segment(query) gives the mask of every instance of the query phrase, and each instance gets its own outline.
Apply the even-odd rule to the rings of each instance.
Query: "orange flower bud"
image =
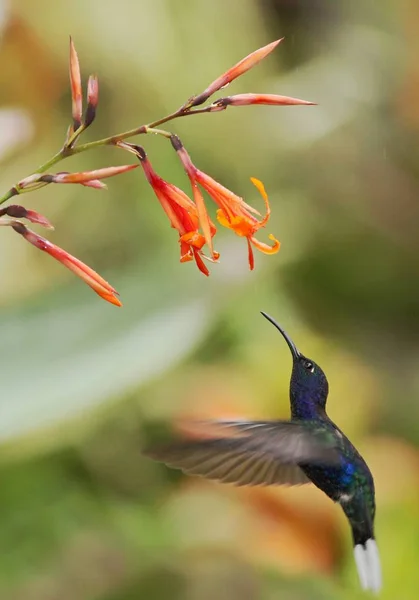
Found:
[[[84,122],[84,126],[87,128],[94,120],[96,116],[96,109],[98,104],[99,92],[99,88],[98,79],[96,75],[91,75],[88,80],[87,91],[87,107]]]
[[[218,99],[210,106],[210,112],[215,112],[218,110],[222,110],[230,106],[261,105],[292,106],[293,105],[317,105],[313,102],[286,96],[271,94],[264,94],[246,93]]]
[[[108,167],[91,171],[70,173],[47,174],[40,177],[39,181],[48,183],[81,184],[85,185],[90,183],[90,187],[101,188],[105,185],[97,181],[98,180],[115,176],[137,168],[139,165],[133,164],[131,165],[125,165],[112,167]]]
[[[79,260],[59,247],[25,227],[22,223],[15,222],[10,224],[16,232],[23,236],[26,240],[37,248],[47,253],[70,270],[88,285],[100,296],[105,300],[117,306],[123,306],[118,297],[115,289],[95,271]]]
[[[211,83],[204,91],[195,97],[191,103],[191,106],[197,106],[203,103],[218,90],[226,86],[234,80],[252,68],[272,52],[276,47],[284,38],[281,38],[253,52],[244,58]]]
[[[30,222],[38,224],[46,228],[50,229],[54,229],[53,225],[50,222],[47,218],[33,210],[29,210],[22,206],[18,205],[10,205],[0,210],[0,217],[6,215],[17,219],[24,218],[30,221]]]
[[[70,36],[70,48],[69,67],[72,101],[72,113],[74,130],[77,130],[81,126],[82,118],[82,95],[81,76],[78,56],[72,39]]]

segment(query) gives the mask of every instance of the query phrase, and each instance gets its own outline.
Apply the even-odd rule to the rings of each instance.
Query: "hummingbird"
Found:
[[[374,534],[375,494],[373,477],[365,461],[350,441],[327,415],[326,408],[329,386],[325,373],[314,361],[303,355],[283,328],[269,314],[261,313],[281,333],[290,350],[293,362],[290,383],[291,420],[262,421],[234,420],[208,420],[200,422],[218,432],[212,436],[201,439],[180,439],[144,450],[147,456],[190,474],[240,486],[273,485],[299,485],[311,482],[342,508],[349,522],[352,533],[355,560],[361,587],[378,593],[381,588],[381,571],[379,554]]]

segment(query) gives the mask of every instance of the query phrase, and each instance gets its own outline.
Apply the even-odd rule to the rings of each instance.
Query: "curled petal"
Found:
[[[274,242],[272,246],[259,241],[254,237],[250,238],[251,243],[260,251],[265,254],[270,255],[276,254],[279,251],[281,243],[271,234],[269,234],[268,238]]]
[[[253,184],[258,190],[265,202],[266,203],[268,202],[268,198],[264,184],[258,179],[253,177],[249,178]]]
[[[256,65],[273,51],[276,47],[284,38],[281,38],[253,52],[241,60],[210,84],[202,93],[195,97],[190,106],[198,106],[204,102],[213,94],[220,89],[224,87]]]
[[[257,188],[263,199],[265,204],[265,211],[266,209],[265,215],[259,223],[259,228],[265,226],[269,220],[271,212],[269,202],[268,196],[266,192],[265,188],[262,182],[256,178],[252,177],[250,179],[253,184]]]

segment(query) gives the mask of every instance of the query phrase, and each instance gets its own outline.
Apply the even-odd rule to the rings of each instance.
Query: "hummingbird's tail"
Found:
[[[382,584],[381,567],[379,553],[377,544],[372,534],[369,536],[363,535],[353,526],[354,550],[354,555],[361,586],[365,590],[370,590],[376,593],[380,591]]]

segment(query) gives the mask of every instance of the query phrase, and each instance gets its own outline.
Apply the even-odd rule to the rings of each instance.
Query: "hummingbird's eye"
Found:
[[[311,372],[312,373],[314,373],[314,365],[311,361],[307,360],[305,360],[303,364],[304,364],[305,369]]]

